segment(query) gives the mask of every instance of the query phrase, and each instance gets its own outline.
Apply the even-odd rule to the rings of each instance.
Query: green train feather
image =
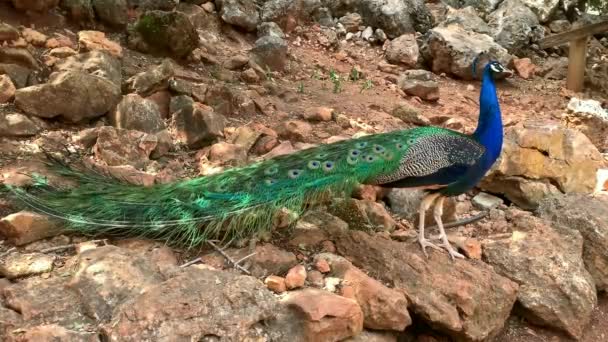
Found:
[[[147,187],[130,184],[88,171],[64,167],[57,168],[57,173],[74,181],[76,186],[68,188],[59,188],[48,185],[44,178],[35,177],[34,186],[27,189],[6,185],[8,192],[16,199],[38,212],[67,221],[67,229],[86,235],[140,236],[188,247],[196,246],[208,239],[219,239],[229,236],[247,237],[271,229],[276,213],[283,207],[300,214],[309,203],[313,203],[329,193],[333,196],[349,195],[358,184],[374,183],[375,179],[398,172],[401,161],[418,139],[429,136],[446,135],[470,138],[457,132],[434,127],[423,127],[366,136],[319,146],[238,168],[229,169],[221,173],[167,184],[159,184]]]

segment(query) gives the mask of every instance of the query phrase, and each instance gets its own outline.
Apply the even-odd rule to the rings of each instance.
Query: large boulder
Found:
[[[555,13],[558,9],[561,2],[560,0],[520,0],[536,14],[541,23],[546,23],[550,21]]]
[[[595,187],[597,170],[604,163],[601,155],[597,149],[584,134],[572,129],[566,129],[558,125],[548,124],[526,123],[509,128],[505,133],[502,155],[480,184],[481,188],[490,192],[503,194],[511,201],[523,208],[535,209],[543,198],[553,194],[566,193],[591,193]]]
[[[423,1],[419,0],[407,0],[403,1],[395,0],[362,0],[358,1],[344,0],[321,0],[321,4],[330,9],[334,16],[340,17],[350,12],[354,12],[359,13],[362,17],[365,25],[379,28],[383,30],[389,38],[394,38],[406,33],[425,32],[431,28],[433,24],[430,12]]]
[[[179,58],[187,57],[199,45],[199,38],[196,30],[186,14],[175,11],[171,12],[167,11],[153,10],[144,13],[129,31],[129,45],[134,48],[143,52],[152,52]]]
[[[142,98],[139,94],[129,94],[124,96],[120,102],[110,114],[109,117],[111,124],[120,129],[129,129],[136,130],[148,133],[155,133],[167,128],[162,118],[158,105],[151,100]]]
[[[486,52],[505,65],[508,65],[512,57],[507,50],[495,42],[490,36],[466,30],[460,26],[450,26],[446,27],[437,27],[427,32],[425,39],[424,54],[426,60],[430,62],[432,71],[438,74],[445,72],[466,80],[474,79],[472,65],[475,58],[482,52]]]
[[[493,31],[493,36],[496,42],[512,53],[518,53],[522,48],[529,47],[534,28],[539,25],[538,19],[534,13],[519,0],[505,0],[500,5],[497,10],[489,15],[489,24]]]
[[[484,259],[500,274],[519,284],[518,299],[524,314],[530,321],[562,330],[576,338],[581,338],[585,327],[590,321],[591,314],[597,303],[596,288],[593,279],[585,267],[582,256],[583,250],[583,239],[578,231],[572,229],[556,231],[544,221],[526,212],[512,215],[511,225],[513,230],[512,235],[506,239],[484,243],[483,248]]]
[[[219,13],[223,21],[227,23],[241,28],[247,31],[255,31],[260,21],[259,13],[257,7],[256,2],[248,0],[221,0],[215,2],[219,7]]]
[[[483,19],[479,17],[478,13],[475,8],[471,6],[468,6],[460,9],[457,9],[450,7],[448,9],[444,20],[440,24],[440,26],[460,25],[464,29],[468,31],[472,31],[478,33],[491,35],[491,30],[487,23]]]

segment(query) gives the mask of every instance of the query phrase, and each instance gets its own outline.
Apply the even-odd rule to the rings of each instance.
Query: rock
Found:
[[[103,160],[108,166],[131,165],[139,169],[149,162],[149,157],[152,151],[156,148],[158,140],[156,136],[137,131],[120,129],[108,126],[103,126],[98,131],[98,136],[96,144],[93,148],[96,158]]]
[[[216,112],[210,107],[199,103],[195,103],[190,97],[183,95],[171,98],[170,112],[172,113],[172,125],[176,128],[178,142],[179,141],[191,147],[210,142],[223,135],[223,131],[226,123],[224,116]]]
[[[283,138],[291,140],[300,141],[305,141],[312,132],[312,126],[308,123],[303,121],[297,120],[289,120],[281,123],[276,129],[278,135]]]
[[[70,330],[57,324],[45,324],[33,327],[29,327],[15,331],[13,333],[10,340],[13,341],[75,341],[98,342],[98,338],[97,333],[93,332],[78,331]]]
[[[523,4],[532,10],[532,12],[536,14],[541,23],[546,23],[550,20],[557,9],[558,9],[560,1],[558,0],[546,0],[542,1],[530,0],[522,0]]]
[[[448,6],[448,10],[446,14],[446,19],[440,23],[440,26],[447,27],[451,25],[458,25],[462,27],[465,31],[472,31],[481,34],[491,35],[492,30],[484,20],[478,16],[478,13],[474,7],[470,6],[466,6],[465,8],[456,9]]]
[[[280,27],[274,22],[262,22],[257,28],[257,33],[258,37],[268,36],[272,35],[282,39],[286,39],[286,36]]]
[[[265,277],[269,275],[274,275],[285,274],[294,266],[298,263],[295,255],[271,244],[257,244],[254,252],[257,254],[247,259],[247,263],[251,264],[249,270],[254,277]],[[202,256],[203,262],[211,265],[217,268],[232,268],[232,265],[228,264],[223,256],[220,255],[216,252]],[[230,249],[226,250],[227,254],[236,260],[240,259],[252,253],[247,247],[240,249]],[[215,258],[219,257],[219,261]]]
[[[70,57],[76,55],[77,53],[75,50],[69,47],[57,47],[52,49],[51,49],[48,54],[50,56],[55,57],[60,59]]]
[[[99,50],[106,51],[115,57],[122,58],[122,47],[117,43],[106,38],[105,33],[100,31],[78,31],[78,46],[80,52],[86,52],[95,50]]]
[[[426,40],[428,48],[428,53],[431,64],[432,71],[437,74],[445,72],[467,80],[473,80],[472,62],[480,52],[485,51],[504,65],[509,65],[510,56],[506,50],[498,44],[489,36],[465,30],[459,26],[451,26],[449,27],[437,27],[429,31],[426,36]]]
[[[567,109],[576,114],[580,114],[584,115],[587,114],[597,117],[603,121],[608,123],[608,110],[602,108],[602,104],[598,101],[590,99],[585,100],[574,97],[568,102]]]
[[[321,290],[309,288],[308,289],[290,292],[280,301],[285,305],[298,313],[303,326],[303,336],[306,341],[338,341],[349,337],[358,335],[363,330],[363,315],[360,307],[354,300],[346,298]]]
[[[549,23],[549,27],[552,32],[555,33],[562,33],[571,30],[572,26],[568,20],[562,19],[558,19],[560,20],[554,20]]]
[[[499,0],[463,0],[463,7],[467,7],[470,6],[474,8],[481,16],[481,17],[485,19],[487,15],[494,11],[499,3],[502,2]]]
[[[223,66],[227,69],[231,70],[235,70],[240,69],[247,65],[249,61],[249,57],[245,55],[237,55],[227,60],[223,63]]]
[[[559,58],[549,58],[541,65],[539,67],[537,74],[547,79],[558,80],[563,80],[566,78],[568,65],[568,57],[561,57]]]
[[[533,28],[539,24],[538,20],[535,14],[519,0],[506,0],[501,3],[496,11],[489,15],[489,25],[494,32],[493,36],[496,42],[512,53],[519,53],[524,48],[529,47]]]
[[[335,199],[329,209],[329,212],[347,222],[351,229],[370,230],[375,230],[379,228],[385,231],[390,231],[394,230],[397,224],[381,203],[354,199]]]
[[[264,282],[268,289],[269,289],[276,293],[282,293],[286,291],[287,291],[286,285],[285,282],[285,278],[279,276],[273,275],[267,277],[264,281]]]
[[[36,123],[26,116],[22,114],[16,113],[9,113],[4,115],[0,116],[0,137],[4,136],[7,137],[15,137],[32,136],[36,134],[42,130]]]
[[[315,263],[315,267],[319,272],[323,273],[327,273],[331,271],[331,268],[327,260],[326,260],[321,257],[317,257]]]
[[[111,341],[127,341],[158,340],[178,330],[180,336],[189,340],[203,340],[211,336],[228,340],[255,340],[259,338],[259,333],[256,329],[263,321],[271,318],[276,310],[277,302],[272,293],[265,288],[262,282],[250,276],[242,276],[234,273],[203,269],[197,266],[192,266],[170,279],[153,287],[148,287],[146,291],[134,297],[120,306],[111,321],[102,327],[102,332]]]
[[[257,74],[252,68],[247,69],[241,73],[241,78],[244,82],[252,84],[255,84],[259,82],[260,78]]]
[[[0,265],[0,274],[9,279],[12,279],[51,272],[55,258],[54,256],[39,253],[31,253],[27,254],[13,253],[6,256]]]
[[[390,41],[386,50],[385,55],[387,61],[394,64],[402,64],[408,67],[415,67],[418,61],[419,55],[419,51],[415,35],[413,34],[404,34]]]
[[[0,50],[0,63],[12,64],[16,64],[27,68],[35,70],[39,68],[39,64],[38,62],[27,49],[23,48],[13,47],[7,47],[3,46]]]
[[[304,214],[298,221],[290,234],[289,244],[300,249],[307,250],[313,249],[325,241],[329,238],[328,231],[348,229],[348,224],[339,218],[320,211],[311,211]]]
[[[305,282],[307,273],[305,268],[301,265],[297,265],[289,270],[285,278],[285,284],[288,290],[299,288],[303,286]]]
[[[129,33],[129,40],[134,47],[145,52],[149,50],[153,52],[178,58],[183,58],[188,56],[199,44],[199,38],[195,28],[185,13],[175,11],[171,12],[167,12],[158,10],[152,10],[144,13],[135,24],[133,29]],[[146,45],[141,47],[137,42],[141,39]]]
[[[508,128],[505,133],[502,155],[485,178],[480,183],[481,188],[490,192],[504,194],[506,198],[522,208],[536,208],[540,200],[552,193],[591,193],[595,186],[595,177],[597,169],[602,165],[602,157],[597,149],[584,134],[572,129],[565,129],[557,125],[540,123],[525,123]]]
[[[251,51],[253,60],[264,69],[268,68],[273,71],[281,71],[285,69],[287,61],[287,43],[282,38],[272,35],[268,35],[260,38],[255,42],[255,46]]]
[[[76,256],[76,271],[68,286],[82,297],[85,310],[93,317],[103,322],[111,319],[117,306],[139,294],[147,288],[160,283],[164,280],[152,264],[147,258],[133,254],[126,249],[108,245],[85,251]]]
[[[32,70],[22,66],[15,64],[4,64],[0,63],[0,73],[9,76],[16,89],[22,88],[26,86],[28,82],[28,79],[32,73]]]
[[[147,259],[151,263],[155,270],[165,277],[170,277],[174,275],[173,272],[177,270],[178,264],[178,260],[176,255],[171,248],[161,242],[148,240],[135,239],[123,239],[119,241],[115,241],[118,247],[128,250],[129,252],[138,256],[136,259],[140,257]]]
[[[514,58],[513,61],[514,68],[518,75],[524,79],[529,79],[533,77],[534,76],[536,67],[529,58]]]
[[[263,134],[260,130],[255,130],[247,126],[242,126],[237,129],[234,136],[233,141],[234,144],[239,146],[243,148],[246,152],[250,150],[254,145],[259,138]]]
[[[412,323],[411,319],[407,310],[408,302],[405,296],[402,292],[387,287],[378,281],[370,277],[354,266],[345,258],[332,254],[324,253],[316,256],[317,263],[321,261],[328,263],[331,268],[330,276],[342,279],[344,284],[353,288],[354,294],[353,298],[360,304],[364,317],[364,327],[369,329],[402,331]]]
[[[370,330],[364,330],[358,335],[344,340],[344,342],[398,342],[397,337],[394,333]],[[428,341],[431,342],[433,341]]]
[[[20,313],[21,317],[25,323],[20,328],[45,324],[57,324],[63,326],[76,326],[85,327],[95,325],[95,321],[85,313],[82,303],[77,293],[69,289],[65,284],[70,278],[62,277],[52,277],[48,279],[43,279],[39,277],[31,277],[9,285],[3,288],[2,292],[4,299],[4,305]]]
[[[475,206],[481,210],[488,210],[496,208],[503,204],[503,200],[500,198],[484,192],[481,192],[473,197],[472,202]]]
[[[91,3],[94,10],[99,20],[109,25],[117,27],[123,27],[127,25],[128,19],[128,5],[127,0],[92,0]]]
[[[21,211],[7,216],[0,220],[0,234],[6,238],[12,245],[20,246],[42,239],[60,234],[62,232],[56,222],[52,221],[49,217],[26,211]]]
[[[473,260],[448,262],[449,258],[445,252],[429,251],[429,259],[425,258],[417,243],[406,244],[358,231],[348,231],[334,238],[338,252],[358,267],[377,276],[379,281],[392,284],[397,290],[402,291],[411,302],[410,308],[417,317],[424,317],[425,321],[439,331],[445,332],[457,339],[482,340],[499,332],[510,313],[515,302],[518,288],[517,284],[504,277],[497,274],[488,266],[482,262]]]
[[[590,99],[584,100],[574,97],[570,99],[567,106],[568,112],[562,115],[562,122],[566,127],[573,128],[585,134],[591,141],[595,145],[602,151],[608,150],[608,110],[603,109],[601,103]]]
[[[140,0],[139,8],[143,10],[160,10],[169,11],[173,10],[176,6],[178,2],[179,1],[173,0]]]
[[[416,31],[424,33],[432,27],[432,18],[429,10],[422,1],[413,0],[403,1],[367,0],[358,1],[341,0],[337,1],[327,1],[323,4],[329,8],[335,17],[340,17],[348,13],[358,13],[362,16],[363,22],[366,25],[382,29],[387,35],[391,39],[406,33],[413,33]]]
[[[52,118],[60,115],[73,122],[77,122],[98,117],[105,114],[119,102],[121,93],[120,88],[107,79],[78,71],[68,71],[51,74],[49,83],[18,89],[15,94],[15,105],[26,113],[44,118]]]
[[[16,88],[13,83],[10,77],[6,75],[0,75],[0,104],[3,104],[8,102],[13,99],[16,91]]]
[[[361,33],[361,38],[365,40],[370,42],[374,42],[375,40],[373,27],[369,26]]]
[[[399,88],[409,95],[417,96],[424,100],[431,101],[437,101],[439,98],[439,85],[434,79],[433,75],[431,72],[424,70],[408,70],[399,76],[398,83]]]
[[[323,121],[327,122],[332,120],[334,114],[334,110],[333,108],[325,107],[318,107],[309,112],[305,112],[304,117],[306,119],[310,121]]]
[[[41,12],[45,12],[55,7],[59,4],[59,0],[11,0],[14,7],[19,10],[26,11]]]
[[[239,27],[248,31],[255,31],[260,20],[258,10],[254,2],[243,0],[222,0],[217,3],[219,6],[219,13],[223,21],[229,24]]]
[[[346,31],[347,32],[351,32],[355,33],[359,31],[359,27],[363,24],[363,20],[360,14],[356,13],[349,13],[344,16],[338,19],[338,22],[343,26]]]
[[[608,234],[608,200],[601,197],[594,198],[584,195],[571,194],[552,196],[545,199],[539,205],[538,212],[541,217],[552,222],[552,226],[560,232],[565,231],[567,235],[574,231],[579,231],[583,238],[583,258],[586,268],[592,276],[598,291],[608,291],[608,239],[605,238]]]
[[[158,90],[168,88],[168,80],[175,75],[175,67],[171,60],[165,58],[162,63],[156,67],[138,74],[132,77],[127,81],[132,89],[139,94],[143,96],[146,96]]]
[[[48,37],[40,32],[30,28],[24,28],[21,34],[22,34],[23,38],[29,43],[35,46],[42,47],[44,46]]]
[[[243,166],[247,159],[247,151],[242,146],[225,142],[220,142],[212,145],[209,151],[209,161],[224,164],[238,166]]]
[[[0,22],[0,42],[17,40],[20,36],[19,32],[16,28],[9,24],[8,23]]]
[[[115,86],[120,87],[122,86],[122,81],[121,62],[109,53],[101,50],[94,50],[89,52],[83,53],[58,61],[54,66],[54,70],[58,72],[67,71],[77,71],[104,78],[112,82]]]
[[[420,113],[417,109],[407,104],[399,104],[391,111],[391,115],[402,120],[403,122],[421,126],[429,126],[431,123],[429,119],[425,116]]]
[[[583,240],[579,233],[571,229],[558,233],[536,217],[515,217],[514,230],[511,237],[494,243],[487,243],[483,245],[485,259],[498,273],[513,280],[519,284],[518,301],[524,309],[526,315],[530,321],[560,329],[578,339],[582,337],[583,331],[591,318],[591,314],[597,303],[596,290],[592,278],[582,262]]]
[[[120,129],[136,130],[148,133],[155,133],[166,128],[157,104],[151,100],[145,99],[137,94],[130,94],[123,96],[122,100],[117,105],[115,110],[110,113],[109,120],[112,125]]]

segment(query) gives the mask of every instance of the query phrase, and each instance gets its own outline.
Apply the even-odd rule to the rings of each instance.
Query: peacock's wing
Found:
[[[470,137],[453,131],[431,127],[424,129],[420,129],[422,134],[413,141],[401,158],[399,166],[395,172],[381,175],[375,179],[375,183],[387,187],[421,187],[446,186],[460,179],[473,166],[479,161],[485,151],[485,147]]]

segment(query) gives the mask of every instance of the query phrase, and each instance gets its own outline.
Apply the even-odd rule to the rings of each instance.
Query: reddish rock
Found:
[[[312,121],[323,121],[327,122],[332,120],[334,114],[334,110],[333,108],[325,107],[318,107],[309,112],[305,112],[303,117],[307,120]]]
[[[266,287],[276,293],[282,293],[286,291],[287,291],[285,278],[279,276],[271,275],[264,280]]]
[[[225,142],[220,142],[211,146],[209,153],[209,161],[222,164],[226,164],[236,166],[240,166],[244,165],[247,159],[247,153],[246,149],[239,145]]]
[[[152,101],[157,104],[160,113],[162,118],[167,118],[170,116],[169,105],[170,107],[171,96],[170,92],[166,90],[160,90],[145,98]]]
[[[131,165],[137,168],[142,167],[148,163],[151,152],[156,148],[158,141],[156,136],[137,131],[117,129],[105,125],[98,130],[98,138],[93,150],[97,158],[102,160],[110,166],[125,165]]]
[[[153,263],[155,267],[162,275],[166,276],[176,269],[179,263],[176,255],[173,250],[165,244],[157,241],[136,239],[125,239],[123,240],[116,241],[117,246],[128,250],[133,253],[146,259]]]
[[[4,306],[0,306],[0,339],[4,341],[10,340],[9,339],[10,334],[19,328],[23,327],[23,321],[20,314],[15,311]]]
[[[336,252],[336,248],[334,243],[332,241],[328,240],[321,242],[321,250],[324,252],[330,253],[334,253]]]
[[[49,217],[26,211],[21,211],[4,217],[0,222],[0,234],[8,239],[11,244],[19,246],[23,245],[45,238],[57,235],[62,232],[56,222],[52,221]]]
[[[330,276],[343,279],[343,289],[345,284],[351,288],[352,293],[348,295],[356,300],[361,307],[364,315],[364,326],[371,329],[403,331],[408,326],[412,323],[408,310],[408,301],[402,292],[394,289],[390,289],[378,281],[368,276],[359,269],[355,267],[346,259],[336,255],[326,253],[317,255],[315,259],[317,263],[323,260],[332,266]]]
[[[46,41],[48,37],[40,32],[30,28],[24,28],[21,34],[24,39],[29,43],[33,45],[38,47],[42,47],[45,46]]]
[[[306,279],[309,284],[314,287],[321,288],[324,286],[324,278],[322,273],[316,270],[312,270],[307,273],[307,279]]]
[[[331,271],[330,265],[329,264],[326,260],[322,258],[318,258],[315,263],[315,267],[319,272],[323,273],[327,273]]]
[[[16,88],[11,79],[8,75],[0,75],[0,104],[3,104],[8,102],[14,98],[16,90]]]
[[[347,222],[350,228],[361,229],[368,229],[374,227],[382,227],[385,231],[390,231],[394,230],[397,224],[395,221],[382,204],[375,202],[363,200],[351,199],[341,199],[333,202],[332,206],[330,208],[330,213],[342,219]]]
[[[350,337],[358,335],[363,330],[363,314],[359,306],[356,301],[342,297],[326,291],[315,289],[306,289],[302,290],[289,292],[287,296],[281,300],[283,304],[299,312],[302,320],[303,330],[304,337],[306,341],[338,341]]]
[[[176,276],[160,284],[149,288],[144,292],[136,295],[118,308],[111,321],[102,326],[102,332],[109,341],[159,341],[171,336],[194,341],[204,340],[206,337],[213,336],[220,340],[240,341],[249,340],[257,340],[259,336],[258,328],[267,320],[271,319],[277,311],[277,302],[274,295],[256,278],[239,275],[234,272],[226,272],[203,269],[197,266],[190,266]]]
[[[108,117],[111,124],[120,129],[126,129],[135,130],[148,133],[155,133],[165,129],[166,127],[158,105],[153,101],[143,98],[137,94],[128,94],[123,97],[114,110],[109,113]]]
[[[534,76],[535,71],[536,67],[532,62],[530,58],[514,58],[513,61],[514,68],[518,74],[518,75],[524,79],[528,79]]]
[[[285,284],[288,290],[295,289],[304,286],[307,274],[305,267],[302,265],[297,265],[289,270],[285,278]]]
[[[13,279],[28,276],[49,272],[53,269],[53,264],[55,260],[55,257],[50,255],[39,253],[31,253],[27,254],[13,253],[5,257],[0,264],[0,274],[9,279]]]
[[[286,274],[291,268],[297,264],[297,257],[292,253],[279,248],[271,244],[258,244],[255,249],[256,254],[243,263],[251,265],[249,269],[253,276],[260,277],[271,275]],[[203,262],[207,263],[217,268],[231,268],[232,266],[227,262],[225,258],[220,256],[216,251],[202,256]],[[240,249],[228,249],[225,251],[233,260],[238,260],[252,253],[247,247]]]
[[[306,122],[298,120],[289,120],[281,123],[276,129],[278,136],[287,139],[297,141],[305,141],[308,136],[312,133],[312,128],[310,124]]]
[[[378,190],[376,186],[370,185],[361,185],[355,190],[354,197],[358,199],[374,202],[377,200]]]
[[[473,340],[481,340],[496,333],[501,330],[515,303],[518,288],[517,284],[498,274],[482,262],[470,260],[457,260],[452,263],[446,253],[442,251],[428,250],[429,258],[425,257],[417,243],[401,243],[359,231],[350,231],[335,237],[338,252],[366,271],[376,275],[381,282],[393,284],[396,289],[402,290],[411,303],[412,311],[440,331],[446,332],[453,336]]]
[[[344,342],[397,342],[398,340],[396,334],[391,332],[376,331],[370,330],[363,330],[362,333],[354,337],[344,340]],[[423,340],[419,338],[415,342],[438,342],[435,340]]]

